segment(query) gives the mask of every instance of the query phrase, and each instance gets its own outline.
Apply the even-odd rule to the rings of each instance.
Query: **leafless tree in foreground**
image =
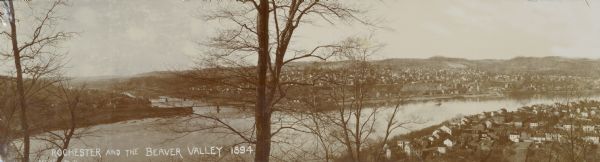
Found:
[[[93,98],[89,96],[89,92],[84,85],[80,87],[73,87],[66,81],[61,81],[48,93],[54,93],[53,98],[56,102],[53,107],[59,107],[59,111],[65,113],[57,115],[57,120],[64,124],[65,127],[55,131],[51,130],[44,133],[34,139],[46,142],[50,144],[49,149],[67,150],[72,142],[88,135],[92,132],[87,128],[79,128],[78,121],[82,119],[81,113],[83,108],[92,106],[89,101]],[[61,162],[64,158],[64,154],[60,154],[56,159],[57,162]],[[39,151],[48,151],[43,149]]]
[[[323,20],[331,23],[341,20],[364,22],[356,16],[362,11],[351,7],[344,2],[337,0],[322,1],[318,0],[243,0],[238,3],[229,5],[210,14],[206,18],[210,20],[219,20],[224,21],[223,26],[232,26],[234,27],[222,30],[206,44],[211,50],[206,54],[204,68],[231,68],[248,67],[250,58],[255,58],[259,61],[252,69],[250,74],[245,73],[240,76],[250,77],[246,79],[255,89],[255,97],[253,101],[255,105],[254,117],[255,125],[255,136],[246,136],[233,129],[230,130],[248,142],[256,145],[255,161],[265,162],[269,160],[271,149],[271,139],[274,134],[271,127],[272,112],[277,111],[277,104],[286,97],[284,87],[290,84],[282,78],[285,66],[294,61],[306,58],[314,58],[324,60],[340,46],[334,44],[326,45],[320,45],[309,50],[296,48],[292,45],[294,34],[301,25],[316,19]],[[213,117],[206,117],[216,121],[221,124],[228,124],[217,120]]]
[[[388,142],[388,138],[393,135],[394,131],[408,124],[416,122],[416,120],[399,121],[397,117],[400,112],[401,101],[391,101],[394,99],[379,99],[376,94],[384,87],[384,80],[392,76],[386,72],[385,67],[371,64],[368,59],[371,54],[376,51],[377,46],[370,46],[370,42],[365,39],[354,38],[341,44],[352,44],[351,48],[343,50],[340,54],[341,59],[347,61],[324,64],[316,64],[308,65],[303,70],[304,81],[296,81],[297,86],[288,91],[294,96],[288,96],[289,108],[284,111],[297,122],[294,130],[313,137],[307,139],[293,134],[291,138],[302,138],[308,142],[304,142],[303,145],[291,147],[296,150],[303,150],[304,152],[298,155],[292,154],[294,150],[286,150],[287,159],[302,157],[306,160],[331,161],[341,158],[350,161],[377,161],[381,160],[383,146]],[[398,102],[395,107],[390,109],[380,108],[381,103],[394,103]],[[384,138],[379,141],[372,135],[378,131],[383,131],[379,134]],[[390,115],[385,118],[379,118],[385,114]],[[306,143],[315,143],[311,145]]]
[[[51,3],[50,8],[42,9],[43,13],[34,8],[34,13],[40,13],[41,16],[33,18],[33,29],[24,29],[23,31],[31,31],[31,35],[25,35],[17,30],[24,28],[19,28],[17,21],[22,20],[24,21],[28,18],[18,19],[13,0],[8,0],[8,17],[10,28],[9,32],[4,31],[0,34],[10,40],[12,49],[11,54],[3,55],[6,57],[13,57],[16,76],[17,107],[19,108],[19,115],[23,140],[23,153],[22,161],[26,162],[30,161],[30,129],[28,117],[28,96],[35,93],[52,83],[41,83],[37,81],[47,80],[42,78],[47,77],[57,71],[63,65],[59,63],[60,58],[56,53],[56,49],[59,42],[71,37],[72,33],[60,32],[54,32],[54,28],[55,24],[58,19],[55,15],[56,9],[65,4],[62,0],[58,0]],[[28,39],[18,40],[19,36],[24,36]]]

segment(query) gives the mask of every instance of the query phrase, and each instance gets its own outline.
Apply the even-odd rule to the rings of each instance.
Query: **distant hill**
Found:
[[[502,61],[496,60],[480,61],[480,62],[477,68],[488,71],[495,72],[505,73],[518,72],[525,72],[545,74],[558,74],[569,75],[592,76],[596,77],[600,76],[600,60],[584,59],[577,59],[558,57],[545,57],[541,58],[529,57],[519,57],[508,60]]]
[[[382,65],[390,67],[394,70],[400,70],[408,68],[415,69],[425,68],[430,69],[475,69],[489,72],[510,74],[521,73],[529,73],[550,75],[554,74],[561,75],[570,75],[596,77],[600,77],[600,59],[582,59],[558,57],[518,57],[506,60],[495,59],[475,60],[471,60],[459,58],[437,57],[432,57],[425,59],[409,59],[399,58],[379,60],[372,60],[374,64]],[[73,80],[77,83],[87,83],[90,87],[101,88],[107,88],[116,83],[125,82],[132,79],[140,79],[145,78],[162,79],[175,77],[179,73],[183,73],[186,71],[158,71],[128,76],[113,76],[97,77],[77,78]],[[333,62],[295,62],[289,65],[297,67],[310,66],[316,64],[333,67],[344,67],[349,61],[335,61]]]
[[[489,72],[502,73],[527,73],[550,74],[590,76],[600,77],[600,59],[586,59],[555,57],[518,57],[506,60],[495,59],[471,60],[460,58],[455,58],[441,57],[437,56],[426,59],[398,58],[371,61],[374,63],[380,65],[384,65],[396,70],[409,68],[414,69],[426,68],[433,69],[476,69]],[[319,63],[328,66],[337,67],[341,67],[348,62],[346,61],[340,61],[334,62]],[[303,66],[310,65],[310,62],[299,62],[292,65]]]
[[[125,82],[134,76],[121,76],[115,75],[113,76],[103,76],[83,77],[75,77],[71,78],[71,83],[76,86],[80,86],[84,85],[88,88],[97,89],[107,89],[116,84],[121,82]]]
[[[456,58],[433,57],[428,59],[390,59],[375,61],[375,63],[387,65],[400,69],[405,68],[420,68],[424,67],[438,69],[466,69],[464,68],[476,69],[489,72],[502,73],[526,73],[549,74],[571,75],[600,77],[600,60],[567,58],[559,57],[519,57],[507,60],[494,60],[490,59],[484,60],[471,60]]]

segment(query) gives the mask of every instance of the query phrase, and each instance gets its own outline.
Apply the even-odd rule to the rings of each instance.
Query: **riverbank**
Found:
[[[183,108],[168,108],[164,109],[156,108],[145,107],[143,108],[124,109],[115,111],[109,110],[98,111],[91,114],[83,114],[76,118],[75,123],[75,128],[82,128],[106,124],[111,124],[120,122],[124,121],[145,119],[150,118],[167,118],[181,116],[187,116],[193,114],[193,110],[191,107]],[[46,132],[69,129],[71,122],[70,120],[48,120],[44,121],[38,121],[43,123],[43,125],[40,124],[36,125],[30,129],[30,134],[35,135],[40,134]],[[16,138],[20,138],[23,135],[19,134]]]

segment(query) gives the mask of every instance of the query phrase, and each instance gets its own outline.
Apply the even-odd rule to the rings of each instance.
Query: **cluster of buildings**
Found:
[[[566,104],[542,105],[537,105],[522,107],[515,111],[510,112],[505,109],[456,118],[446,122],[437,128],[431,129],[431,132],[424,132],[422,136],[416,137],[401,138],[396,143],[398,153],[406,158],[414,157],[425,158],[429,157],[442,156],[456,152],[461,152],[465,153],[481,151],[490,151],[494,147],[510,146],[516,143],[527,143],[536,145],[540,145],[557,142],[560,143],[567,143],[579,141],[583,144],[594,145],[600,145],[600,102],[585,100],[577,102],[570,102]]]
[[[399,97],[457,97],[473,95],[478,96],[504,96],[511,92],[523,92],[542,93],[561,92],[577,90],[585,90],[600,91],[600,80],[596,78],[556,74],[506,73],[490,72],[479,69],[466,67],[460,68],[440,68],[424,66],[404,68],[380,66],[375,66],[367,72],[361,72],[351,68],[308,66],[286,67],[280,77],[281,88],[285,90],[288,98],[292,98],[290,102],[297,100],[308,100],[311,95],[323,91],[327,92],[333,86],[341,84],[351,86],[358,82],[368,82],[373,85],[366,98],[370,100],[384,100],[395,99]],[[240,100],[251,101],[255,98],[255,86],[248,79],[252,75],[245,75],[239,76],[220,71],[207,71],[205,76],[213,76],[218,79],[206,79],[200,84],[193,82],[182,84],[171,84],[163,86],[171,89],[159,90],[166,93],[148,92],[156,96],[160,95],[181,96],[187,96],[191,98],[210,98],[224,102],[236,101]]]
[[[554,75],[522,73],[513,73],[509,74],[489,72],[475,69],[466,68],[444,69],[422,67],[418,68],[394,69],[383,67],[379,67],[377,76],[373,76],[377,85],[377,98],[386,97],[395,97],[399,94],[410,94],[414,96],[453,95],[492,94],[496,94],[514,91],[523,92],[544,92],[582,90],[600,90],[600,80],[589,77],[562,75]],[[352,74],[348,74],[340,72],[336,72],[329,73],[321,71],[306,69],[295,69],[284,72],[282,78],[287,81],[302,82],[316,80],[319,78],[329,78],[348,82],[352,82]],[[317,82],[315,85],[319,86],[325,84]],[[347,69],[337,69],[338,71],[342,71]],[[336,69],[326,69],[332,71]],[[353,83],[346,83],[350,85]]]

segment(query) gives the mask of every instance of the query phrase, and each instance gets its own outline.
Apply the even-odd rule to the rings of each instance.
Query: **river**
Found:
[[[100,149],[100,156],[94,156],[90,154],[71,154],[84,157],[67,156],[66,160],[87,161],[212,161],[225,157],[230,158],[238,156],[244,159],[249,159],[253,156],[249,153],[233,156],[229,149],[229,145],[243,141],[238,136],[218,131],[203,131],[181,132],[179,128],[193,129],[200,125],[207,125],[210,121],[202,118],[175,117],[171,118],[156,118],[128,121],[110,124],[93,126],[86,129],[77,130],[91,133],[72,142],[70,149],[95,149]],[[405,125],[406,128],[395,131],[392,135],[398,135],[441,123],[452,118],[462,115],[471,115],[489,111],[494,111],[505,107],[509,112],[524,106],[538,104],[551,104],[566,100],[546,97],[530,97],[528,98],[472,99],[458,99],[445,101],[441,105],[436,102],[415,102],[402,105],[396,120],[400,121],[411,120],[416,120],[420,122]],[[273,145],[272,154],[286,159],[303,158],[309,158],[299,156],[307,156],[293,151],[314,146],[317,140],[313,136],[303,133],[289,130],[282,132],[275,138],[278,142]],[[249,129],[253,125],[251,114],[247,113],[228,112],[224,107],[220,116],[237,129]],[[378,108],[375,130],[369,139],[378,139],[384,135],[386,123],[383,119],[388,118],[393,109],[389,107]],[[42,160],[53,160],[56,155],[47,150],[40,154]],[[33,140],[33,148],[39,150],[46,147],[48,143],[37,140]],[[290,116],[275,114],[273,120],[285,120]],[[600,99],[597,94],[586,99]],[[218,152],[219,147],[224,147]],[[133,154],[135,149],[137,154]],[[369,109],[368,113],[373,109]],[[196,112],[204,112],[200,110]]]

